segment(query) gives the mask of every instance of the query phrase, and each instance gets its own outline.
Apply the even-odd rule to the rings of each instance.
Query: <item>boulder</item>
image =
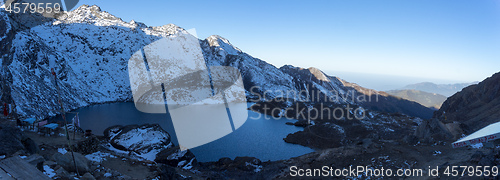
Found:
[[[464,133],[465,135],[465,131],[463,130],[464,126],[462,123],[457,122],[453,122],[451,123],[446,123],[445,126],[450,134],[452,135],[454,140],[457,139],[459,139]]]
[[[222,157],[224,158],[221,158],[215,163],[219,166],[227,166],[225,167],[229,166],[232,162],[232,161],[231,159],[227,157]]]
[[[91,174],[88,172],[84,174],[80,179],[81,180],[95,180],[95,177]]]
[[[156,157],[156,154],[165,149],[167,149],[173,146],[169,134],[165,131],[157,124],[146,124],[142,125],[114,126],[105,130],[105,135],[109,140],[110,144],[114,147],[121,150],[132,152],[141,157],[147,160],[154,161]]]
[[[23,150],[25,150],[25,147],[22,141],[24,137],[21,130],[17,128],[9,126],[0,125],[0,155],[3,155],[10,156],[18,151]]]
[[[56,174],[55,179],[71,179],[71,177],[70,173],[65,170],[64,168],[60,166],[56,166],[54,169],[54,173]]]
[[[84,154],[90,154],[99,151],[99,147],[100,143],[99,139],[95,136],[90,136],[85,139],[77,143],[75,150]]]
[[[181,151],[179,147],[177,145],[176,147],[165,149],[158,153],[155,159],[155,162],[160,163],[166,164],[170,166],[177,167],[185,168],[186,169],[190,169],[192,166],[197,164],[197,161],[194,154],[189,150],[187,150]]]
[[[22,142],[24,147],[25,147],[26,151],[27,152],[31,154],[39,153],[40,150],[36,143],[30,138],[26,138],[20,141]]]
[[[160,179],[185,179],[176,172],[175,168],[172,167],[167,165],[162,164],[158,166],[158,167],[160,174]]]
[[[450,140],[452,140],[454,136],[452,134],[444,123],[435,118],[424,121],[417,128],[414,134],[414,136],[415,136],[421,140],[421,142],[428,143],[433,143],[437,141]]]
[[[43,171],[43,167],[45,159],[40,155],[38,154],[35,154],[31,155],[24,159],[24,160],[33,165],[38,169],[42,171]]]
[[[76,172],[75,166],[73,160],[72,153],[69,152],[64,154],[56,153],[52,156],[52,158],[57,164],[61,166],[65,169],[71,172]],[[79,153],[75,152],[73,152],[76,164],[76,166],[78,169],[79,173],[85,173],[90,171],[90,162],[86,157]]]
[[[236,157],[233,161],[232,165],[229,168],[233,167],[244,171],[260,171],[261,168],[262,170],[262,165],[261,167],[262,162],[258,159],[254,157]]]
[[[250,171],[257,172],[261,170],[262,168],[262,162],[258,159],[254,157],[236,157],[233,161],[229,158],[225,157],[220,159],[216,162],[214,164],[217,168],[221,170],[242,171]]]

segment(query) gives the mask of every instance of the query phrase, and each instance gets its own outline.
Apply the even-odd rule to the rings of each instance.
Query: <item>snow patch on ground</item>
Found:
[[[56,174],[53,169],[48,166],[49,165],[44,165],[43,168],[44,172],[42,172],[51,178],[55,177]]]
[[[111,144],[108,143],[106,146],[107,149],[116,153],[120,155],[126,155],[130,153],[127,151],[122,150],[114,148]]]
[[[105,175],[103,176],[108,178],[112,176],[112,174],[107,172],[108,173],[103,174]]]
[[[102,152],[98,151],[99,152],[95,152],[91,154],[86,155],[85,157],[91,161],[100,163],[105,160],[107,159],[105,158],[116,158],[116,156],[112,155],[109,153]]]
[[[162,150],[152,150],[143,154],[139,154],[131,151],[131,152],[118,149],[114,148],[111,144],[107,144],[106,148],[111,151],[115,154],[138,160],[143,160],[154,161],[156,157],[156,154],[160,152]],[[123,159],[126,160],[126,158]]]
[[[156,159],[156,155],[162,150],[160,149],[154,149],[146,153],[141,154],[137,155],[142,158],[150,161],[154,161]]]
[[[185,151],[179,151],[175,153],[171,154],[167,157],[167,161],[168,160],[178,159],[184,156],[187,152],[187,150],[183,150]]]
[[[255,168],[254,172],[260,172],[261,171],[263,167],[261,165],[257,165],[247,162],[245,162],[246,167],[247,166],[251,166]]]
[[[118,129],[120,128],[119,127],[115,127],[109,130],[109,139],[112,139],[122,131]]]
[[[479,149],[483,147],[483,143],[478,143],[476,144],[472,144],[471,147],[477,149]]]
[[[65,148],[58,148],[58,152],[64,155],[65,154],[68,152]]]
[[[182,166],[180,162],[178,165],[179,167],[183,166],[183,169],[186,170],[192,169],[193,166],[192,163],[195,158],[193,158],[189,161],[190,162],[184,165],[184,163],[182,163]]]

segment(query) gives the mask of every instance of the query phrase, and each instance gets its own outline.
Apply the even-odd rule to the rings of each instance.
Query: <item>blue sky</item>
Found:
[[[134,20],[143,22],[150,26],[157,26],[172,23],[187,29],[196,28],[198,36],[203,39],[213,34],[217,34],[229,39],[231,43],[253,56],[264,60],[278,67],[287,64],[303,67],[317,67],[335,76],[335,72],[361,72],[371,74],[378,74],[417,77],[428,79],[437,79],[459,82],[480,81],[500,70],[500,0],[415,0],[411,1],[391,0],[364,1],[356,0],[306,1],[132,1],[104,0],[106,1],[84,0],[78,4],[94,4],[126,21]]]

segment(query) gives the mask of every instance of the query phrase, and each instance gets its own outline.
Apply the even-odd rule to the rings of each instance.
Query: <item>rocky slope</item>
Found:
[[[58,113],[58,103],[56,99],[57,91],[54,78],[51,74],[51,68],[55,70],[61,90],[62,99],[67,109],[73,109],[95,103],[126,100],[131,98],[128,82],[126,64],[130,55],[141,47],[159,38],[158,36],[149,35],[142,31],[134,31],[134,27],[139,29],[141,25],[133,22],[127,23],[101,10],[96,6],[82,6],[61,19],[57,19],[50,23],[34,27],[28,30],[13,29],[14,33],[9,36],[11,48],[3,51],[2,70],[2,80],[8,88],[2,92],[2,100],[9,102],[15,102],[18,106],[17,113],[24,115],[36,115],[42,117],[51,116]],[[180,31],[180,28],[173,26],[165,26],[172,31]],[[162,31],[162,35],[166,36],[170,31]],[[149,34],[158,32],[150,28]]]
[[[329,76],[317,68],[310,68],[306,69],[287,65],[279,69],[293,77],[293,81],[295,85],[296,92],[305,92],[299,95],[306,95],[294,99],[299,100],[306,100],[306,102],[323,102],[341,104],[346,104],[358,105],[370,110],[392,113],[401,113],[426,119],[432,117],[433,110],[432,110],[412,101],[405,100],[388,94],[382,91],[378,91],[362,87],[354,83],[348,82],[338,77],[333,76]]]
[[[0,97],[2,101],[18,105],[16,110],[18,114],[26,116],[37,116],[41,118],[58,114],[60,109],[57,99],[56,81],[51,73],[51,68],[55,71],[65,109],[74,109],[92,104],[117,101],[131,101],[131,95],[127,69],[127,63],[130,56],[142,47],[162,38],[179,33],[188,33],[183,29],[172,24],[156,27],[149,27],[142,23],[133,21],[125,22],[95,6],[84,5],[64,15],[32,28],[23,27],[19,17],[12,17],[0,7],[0,35],[1,53],[0,79],[2,83]],[[336,77],[328,76],[319,70],[311,67],[307,72],[291,66],[285,66],[279,69],[259,59],[252,57],[230,44],[227,39],[215,35],[199,41],[207,66],[230,66],[238,68],[241,72],[247,94],[247,98],[255,100],[271,99],[282,96],[284,92],[299,92],[303,90],[310,92],[318,92],[321,97],[333,95],[328,91],[335,90],[346,97],[348,104],[359,104],[352,99],[359,94],[373,93],[368,90],[351,83],[346,82]],[[368,108],[390,112],[400,112],[413,116],[425,118],[430,117],[431,110],[411,102],[394,98],[382,93],[383,98],[380,102],[362,104]],[[349,94],[351,90],[355,90],[354,94]],[[302,98],[299,94],[295,99]]]
[[[370,97],[371,100],[366,101],[361,105],[366,108],[377,111],[392,113],[402,113],[411,116],[419,117],[420,118],[427,119],[431,117],[434,110],[433,110],[413,101],[411,101],[394,96],[390,95],[385,92],[381,91],[376,91],[362,87],[354,83],[347,82],[342,80],[344,85],[351,88],[364,95]],[[376,92],[374,96],[373,92]]]
[[[440,142],[442,141],[451,142],[470,134],[488,125],[499,121],[500,113],[500,73],[496,73],[478,84],[467,87],[447,99],[443,104],[439,110],[435,112],[433,118],[425,121],[421,123],[414,134],[417,137],[423,142],[430,143]]]
[[[434,114],[434,118],[438,119],[444,123],[458,122],[465,125],[464,129],[467,134],[471,133],[492,123],[500,121],[500,73],[495,74],[476,85],[472,85],[463,89],[463,90],[450,97],[445,101],[440,109]]]

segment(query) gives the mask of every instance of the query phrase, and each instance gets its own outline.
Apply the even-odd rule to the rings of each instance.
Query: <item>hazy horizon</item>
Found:
[[[471,83],[475,81],[464,81],[454,80],[438,79],[417,77],[380,74],[364,73],[341,71],[322,71],[330,76],[335,76],[349,82],[358,84],[363,87],[380,91],[384,91],[400,89],[407,85],[425,82],[430,82],[436,84],[446,84],[467,83]],[[477,80],[478,82],[483,81],[481,80]]]

